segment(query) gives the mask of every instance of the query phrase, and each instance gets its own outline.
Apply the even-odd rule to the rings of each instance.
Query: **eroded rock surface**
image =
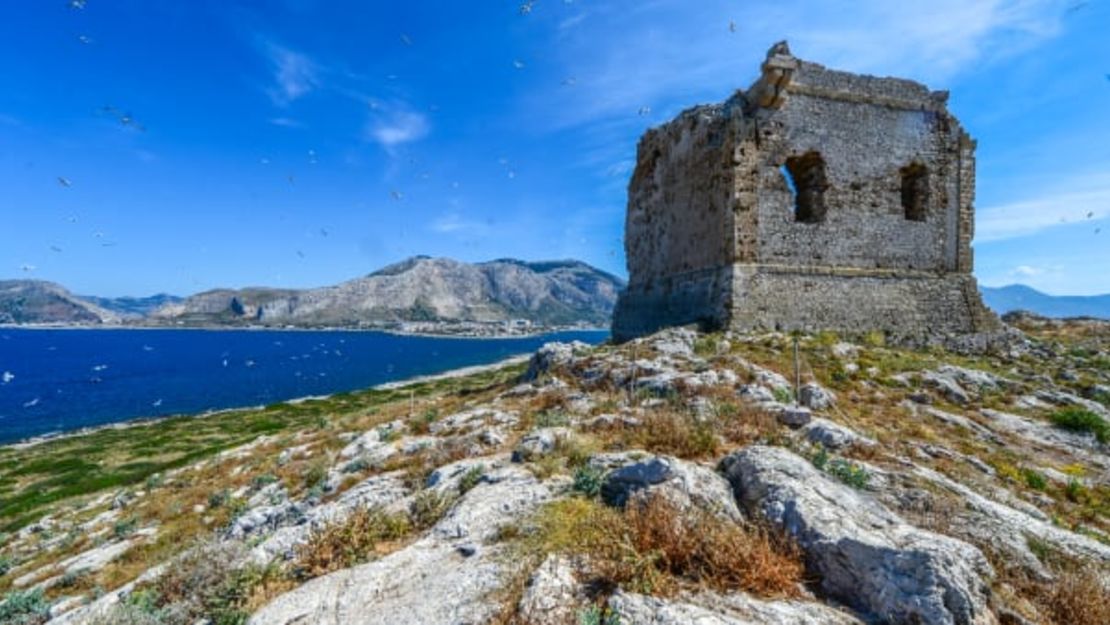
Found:
[[[855,607],[887,621],[945,625],[993,624],[994,618],[988,606],[991,569],[981,551],[964,542],[916,528],[893,513],[876,500],[818,472],[809,462],[782,448],[752,446],[725,458],[721,464],[742,505],[751,514],[759,514],[795,537],[806,554],[808,565],[821,576],[821,590]]]

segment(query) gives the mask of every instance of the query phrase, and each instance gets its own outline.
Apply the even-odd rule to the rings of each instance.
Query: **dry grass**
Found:
[[[741,590],[765,597],[792,597],[798,595],[804,569],[799,551],[790,540],[778,533],[759,526],[743,526],[703,511],[681,509],[664,497],[649,497],[638,505],[630,505],[623,511],[608,508],[592,500],[570,499],[551,504],[537,517],[538,532],[524,540],[534,554],[558,552],[585,556],[594,584],[603,587],[620,587],[638,592],[670,594],[684,587],[705,587],[727,592]]]
[[[390,552],[397,548],[397,542],[410,534],[413,528],[408,516],[375,509],[359,508],[341,521],[327,525],[311,534],[308,542],[299,548],[296,567],[300,578],[313,578],[338,570],[350,567]]]
[[[633,432],[633,439],[635,446],[655,453],[672,455],[682,458],[705,458],[717,455],[720,449],[720,442],[712,422],[708,419],[698,419],[690,414],[667,410],[663,410],[647,416],[640,427]]]
[[[1056,582],[1042,589],[1043,593],[1037,598],[1043,610],[1059,625],[1105,625],[1110,623],[1110,587],[1100,580],[1098,573],[1092,567],[1084,567],[1068,571],[1060,575]]]

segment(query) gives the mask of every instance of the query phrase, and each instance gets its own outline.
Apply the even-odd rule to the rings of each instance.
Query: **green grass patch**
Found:
[[[1051,418],[1054,425],[1067,430],[1084,433],[1092,433],[1100,443],[1107,443],[1110,439],[1110,424],[1100,416],[1089,410],[1077,407],[1068,407],[1055,412]]]

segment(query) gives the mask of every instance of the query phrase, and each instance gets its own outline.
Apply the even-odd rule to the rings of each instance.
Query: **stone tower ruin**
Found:
[[[793,57],[784,41],[771,47],[756,83],[722,103],[689,109],[670,122],[646,132],[639,142],[637,164],[629,186],[625,238],[630,283],[617,304],[613,324],[614,338],[624,340],[668,326],[698,323],[706,327],[739,330],[834,330],[853,334],[877,330],[905,343],[941,343],[953,337],[984,336],[1000,331],[999,319],[984,306],[971,271],[974,216],[975,143],[946,108],[947,92],[933,92],[917,82],[839,72]]]

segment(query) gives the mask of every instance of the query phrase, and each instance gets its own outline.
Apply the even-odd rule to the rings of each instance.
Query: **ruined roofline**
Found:
[[[831,69],[819,64],[799,59],[792,54],[786,40],[772,45],[761,67],[761,75],[743,94],[749,103],[748,109],[763,108],[779,109],[792,94],[857,103],[865,103],[901,109],[946,112],[949,93],[945,91],[933,91],[920,82],[896,77],[881,77]]]

